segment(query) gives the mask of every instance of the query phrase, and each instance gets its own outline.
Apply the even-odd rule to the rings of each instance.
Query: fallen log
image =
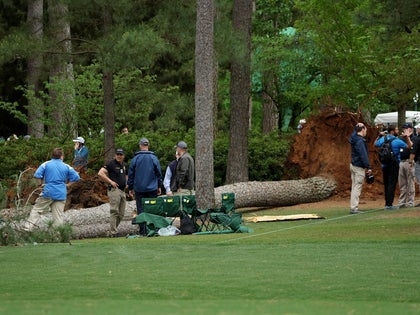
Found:
[[[105,237],[109,235],[110,227],[110,218],[109,203],[107,203],[97,207],[75,210],[71,209],[64,212],[64,222],[72,224],[74,234],[74,238],[84,238]],[[132,217],[132,211],[136,209],[135,201],[129,201],[127,204],[123,220],[118,227],[118,232],[122,235],[133,234],[138,233],[139,227],[131,223]]]
[[[334,180],[321,177],[313,177],[306,179],[278,181],[269,181],[261,182],[257,181],[249,182],[244,182],[226,185],[215,188],[215,193],[216,207],[221,207],[221,194],[231,192],[235,193],[235,208],[254,207],[277,207],[294,205],[298,204],[316,202],[326,199],[332,195],[336,188],[336,184]]]
[[[235,193],[235,208],[254,207],[276,207],[321,201],[331,196],[334,191],[336,186],[335,182],[329,179],[321,177],[314,177],[309,179],[278,181],[256,182],[258,181],[238,183],[215,188],[216,206],[221,207],[221,194],[226,192]],[[84,238],[103,237],[108,235],[109,231],[109,203],[104,204],[96,207],[81,209],[71,209],[64,212],[64,222],[72,224],[75,238]],[[136,209],[135,201],[128,201],[124,218],[119,227],[119,234],[133,234],[138,232],[138,225],[131,225],[132,211]],[[47,220],[51,220],[51,212],[45,216],[44,223],[40,223],[39,228],[45,228]]]
[[[64,223],[68,223],[72,225],[73,231],[72,237],[75,239],[80,238],[86,238],[105,237],[109,236],[110,226],[110,217],[109,202],[96,207],[81,209],[70,209],[64,212],[63,219]],[[123,220],[118,227],[118,231],[121,235],[134,234],[138,233],[139,227],[140,226],[131,224],[132,217],[132,213],[136,208],[135,201],[128,201],[127,204]],[[47,229],[49,222],[53,220],[51,212],[44,215],[43,216],[41,221],[36,223],[36,228],[43,229]],[[22,213],[21,213],[15,209],[8,209],[1,212],[1,213],[7,216],[9,220],[14,220],[22,217]],[[20,223],[24,223],[24,220],[20,219],[18,220],[21,222],[16,224],[17,230],[21,229]],[[27,213],[26,218],[29,214],[30,208],[26,211]]]

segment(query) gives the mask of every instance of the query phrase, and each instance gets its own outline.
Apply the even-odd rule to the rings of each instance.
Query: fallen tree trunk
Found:
[[[235,208],[254,207],[276,207],[321,201],[331,196],[335,189],[336,185],[334,181],[320,177],[314,177],[309,179],[262,182],[245,182],[222,186],[215,189],[216,203],[217,208],[221,206],[221,194],[226,192],[231,193],[235,193]],[[75,210],[71,209],[64,212],[64,222],[72,224],[75,232],[74,238],[83,238],[104,237],[108,235],[110,227],[109,222],[109,203],[95,207]],[[124,218],[119,227],[120,234],[133,234],[138,232],[138,225],[131,225],[132,211],[136,209],[135,201],[128,201]],[[42,228],[46,226],[46,221],[51,220],[51,215],[50,213],[45,216],[45,220],[43,224],[38,227]]]
[[[231,192],[235,193],[235,208],[254,207],[276,207],[293,205],[321,201],[331,196],[336,188],[336,184],[333,180],[322,177],[312,177],[312,178],[297,180],[273,181],[260,182],[256,181],[252,182],[243,182],[222,186],[215,188],[216,206],[221,207],[221,194]]]
[[[64,212],[64,222],[70,223],[72,224],[75,238],[85,238],[104,237],[108,236],[110,229],[110,218],[109,203],[107,203],[97,207],[75,210],[71,209]],[[123,221],[120,224],[118,228],[118,232],[123,235],[138,233],[139,227],[131,223],[132,217],[132,211],[136,209],[135,201],[128,201]]]

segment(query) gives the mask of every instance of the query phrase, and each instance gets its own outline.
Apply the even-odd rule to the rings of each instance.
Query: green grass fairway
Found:
[[[136,239],[98,239],[76,240],[69,244],[33,244],[15,247],[0,247],[1,280],[0,285],[0,314],[220,314],[420,314],[420,218],[417,214],[420,209],[412,208],[395,211],[372,210],[367,213],[350,216],[347,209],[307,211],[301,213],[317,213],[327,218],[322,220],[257,223],[246,223],[255,233],[159,237]],[[292,213],[272,210],[263,213],[275,215]]]

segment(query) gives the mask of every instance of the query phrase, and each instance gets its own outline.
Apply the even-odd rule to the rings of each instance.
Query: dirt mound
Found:
[[[68,194],[65,209],[70,209],[89,208],[98,206],[109,201],[107,194],[107,187],[105,183],[96,175],[81,174],[81,180],[78,181],[72,184],[68,190]]]
[[[296,169],[301,179],[316,176],[322,176],[333,177],[337,183],[336,196],[340,198],[349,198],[351,187],[351,180],[349,166],[351,159],[351,148],[348,140],[357,122],[363,122],[368,127],[367,140],[368,144],[369,158],[375,179],[375,183],[371,185],[364,184],[361,197],[379,198],[383,198],[383,187],[381,166],[377,156],[377,149],[373,146],[378,132],[376,127],[371,127],[365,121],[361,115],[349,112],[342,112],[331,108],[323,111],[322,113],[307,120],[303,127],[302,131],[294,137],[294,144],[289,156],[287,169]]]

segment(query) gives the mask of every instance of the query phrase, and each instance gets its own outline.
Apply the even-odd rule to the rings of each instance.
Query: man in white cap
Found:
[[[195,176],[195,168],[194,161],[190,154],[187,152],[188,146],[184,141],[179,141],[175,147],[179,157],[177,165],[175,172],[175,178],[174,187],[171,187],[175,195],[190,195],[194,194],[194,190],[195,182],[194,178]]]
[[[73,165],[77,171],[84,170],[88,169],[87,168],[89,151],[88,149],[85,145],[85,140],[84,138],[80,136],[73,140],[74,144],[74,154]]]

